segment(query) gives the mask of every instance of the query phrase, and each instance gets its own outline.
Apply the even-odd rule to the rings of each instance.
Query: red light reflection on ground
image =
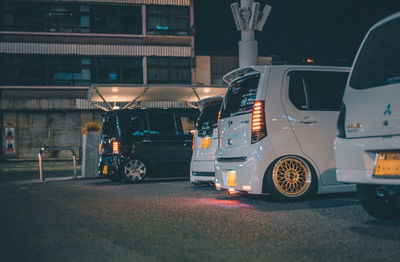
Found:
[[[247,204],[241,203],[241,201],[232,199],[232,200],[223,199],[207,198],[201,198],[196,200],[201,204],[219,206],[233,208],[252,208],[252,206]]]

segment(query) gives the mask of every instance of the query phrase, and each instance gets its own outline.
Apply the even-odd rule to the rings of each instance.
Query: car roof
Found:
[[[188,111],[196,112],[199,110],[195,108],[135,108],[133,109],[126,109],[114,110],[106,112],[106,116],[108,114],[122,114],[132,112],[158,112],[162,111],[185,112],[190,112]]]
[[[284,71],[289,69],[312,70],[325,70],[327,69],[332,70],[345,71],[350,72],[350,67],[331,66],[317,65],[301,65],[291,64],[289,65],[275,65],[255,66],[251,66],[240,68],[237,69],[230,72],[223,76],[223,78],[224,82],[228,84],[230,83],[237,78],[242,76],[245,75],[255,73],[263,73],[268,69],[275,68]]]

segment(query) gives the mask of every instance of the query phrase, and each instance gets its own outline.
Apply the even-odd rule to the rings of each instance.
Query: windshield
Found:
[[[238,115],[247,114],[252,112],[254,102],[256,97],[260,75],[259,73],[241,78],[233,82],[229,87],[222,106],[221,109],[221,118],[225,118],[234,116]]]
[[[354,66],[350,82],[350,87],[357,89],[365,89],[374,87],[394,84],[400,82],[400,33],[400,18],[398,18],[382,25],[371,31],[360,52],[355,65]]]
[[[216,128],[217,124],[218,113],[220,109],[222,101],[217,103],[216,103],[209,106],[206,106],[200,114],[197,125],[197,130],[207,130],[211,128]]]

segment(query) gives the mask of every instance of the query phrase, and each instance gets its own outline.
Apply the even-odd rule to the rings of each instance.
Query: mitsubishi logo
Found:
[[[390,102],[387,106],[387,108],[384,113],[384,115],[391,115],[392,113],[391,109],[391,105]]]

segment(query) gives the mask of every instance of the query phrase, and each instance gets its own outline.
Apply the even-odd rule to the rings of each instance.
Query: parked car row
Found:
[[[267,193],[277,200],[303,199],[315,193],[349,192],[356,189],[361,203],[368,213],[379,218],[400,218],[399,194],[400,190],[400,83],[400,12],[380,22],[371,29],[364,40],[352,68],[340,67],[288,65],[254,66],[234,70],[223,77],[229,87],[225,96],[212,97],[198,101],[200,112],[190,109],[139,109],[108,112],[104,120],[99,173],[115,180],[141,181],[145,178],[156,178],[173,174],[180,176],[190,175],[190,180],[193,184],[214,183],[217,190],[226,190],[231,194],[239,193],[262,194]]]

